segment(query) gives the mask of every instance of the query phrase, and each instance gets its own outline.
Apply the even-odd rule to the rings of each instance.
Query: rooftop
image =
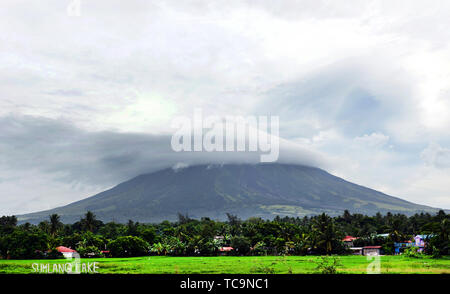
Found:
[[[57,249],[57,251],[62,253],[65,252],[75,252],[77,251],[63,246],[59,246],[55,248]]]

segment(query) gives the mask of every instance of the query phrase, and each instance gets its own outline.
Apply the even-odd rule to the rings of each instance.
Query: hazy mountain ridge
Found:
[[[306,166],[282,164],[229,164],[227,165],[198,165],[175,170],[170,168],[147,174],[141,175],[94,196],[54,209],[18,216],[21,221],[36,222],[47,218],[49,214],[56,213],[60,214],[65,222],[77,221],[87,210],[93,211],[101,220],[123,222],[129,219],[142,222],[155,222],[163,220],[176,220],[178,212],[197,218],[206,217],[217,219],[224,219],[227,213],[237,214],[241,218],[255,216],[271,218],[277,215],[301,216],[323,212],[334,214],[342,213],[346,209],[354,213],[374,214],[378,212],[384,213],[388,211],[409,214],[422,211],[434,212],[438,209],[412,203],[344,180],[334,176],[321,169]]]

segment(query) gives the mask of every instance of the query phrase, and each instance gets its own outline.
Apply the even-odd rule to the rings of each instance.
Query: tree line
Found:
[[[154,224],[141,223],[130,220],[125,224],[111,222],[105,223],[97,219],[93,212],[88,211],[79,221],[72,224],[63,224],[57,214],[50,215],[48,219],[36,225],[26,223],[18,225],[16,216],[4,216],[0,218],[0,258],[22,259],[41,258],[56,258],[60,256],[55,247],[63,246],[75,249],[82,257],[99,256],[127,257],[149,255],[194,256],[211,256],[219,254],[222,247],[234,248],[227,254],[236,255],[301,255],[314,254],[318,255],[341,254],[349,254],[348,249],[341,240],[347,235],[358,237],[354,242],[354,246],[381,245],[385,254],[394,254],[394,243],[410,240],[414,235],[421,234],[429,235],[424,253],[436,256],[449,255],[449,215],[441,210],[437,214],[421,213],[410,216],[388,213],[384,215],[379,213],[373,216],[353,214],[346,210],[342,215],[332,217],[324,213],[316,216],[294,217],[276,217],[270,221],[254,217],[243,221],[234,215],[227,214],[227,221],[217,221],[209,218],[193,219],[187,215],[179,214],[178,221],[173,222],[165,221]],[[380,234],[388,234],[381,238]]]

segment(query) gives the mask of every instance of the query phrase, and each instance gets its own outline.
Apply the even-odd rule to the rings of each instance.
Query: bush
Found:
[[[448,235],[446,236],[440,235],[436,235],[430,239],[426,247],[425,248],[427,254],[429,254],[435,258],[438,258],[444,255],[449,255],[450,253],[450,241]]]
[[[0,255],[5,258],[20,259],[25,259],[38,258],[42,257],[42,252],[46,252],[48,248],[47,244],[49,240],[47,235],[42,233],[36,233],[18,230],[14,230],[14,232],[0,239]]]
[[[45,257],[45,258],[50,259],[62,259],[63,257],[63,256],[56,248],[52,248],[47,254]]]
[[[231,241],[231,247],[235,248],[234,249],[235,254],[240,255],[245,255],[249,253],[250,251],[251,244],[249,238],[242,236],[234,236]]]
[[[145,228],[145,227],[143,228],[138,230],[139,237],[140,237],[150,244],[154,244],[157,239],[157,236],[154,228],[150,227],[151,228]]]
[[[118,238],[115,240],[109,242],[107,247],[110,251],[110,254],[114,257],[131,257],[147,255],[150,248],[149,244],[144,240],[138,237],[132,236],[124,236]]]
[[[316,271],[317,270],[322,274],[336,274],[337,272],[337,268],[342,265],[341,264],[340,259],[336,257],[331,257],[325,256],[327,257],[320,257],[319,261],[315,262],[317,263]]]
[[[258,255],[262,256],[263,255],[267,255],[267,249],[266,244],[262,241],[258,241],[253,248],[252,253],[254,255]]]
[[[417,247],[410,247],[405,249],[403,255],[407,257],[416,258],[422,258],[423,256],[423,254],[419,252],[418,251],[419,248]]]
[[[269,265],[262,264],[262,263],[251,268],[250,271],[252,273],[261,274],[259,273],[266,274],[275,274],[275,270],[274,266],[277,264],[274,262],[273,262]]]
[[[76,250],[80,255],[82,257],[98,257],[102,256],[102,254],[100,250],[95,246],[89,246],[83,247],[85,246],[80,246],[76,248]]]

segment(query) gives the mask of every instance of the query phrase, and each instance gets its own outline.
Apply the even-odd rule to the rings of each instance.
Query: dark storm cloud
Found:
[[[52,174],[58,181],[69,183],[80,183],[94,185],[113,185],[138,175],[173,166],[180,163],[190,165],[216,163],[257,163],[259,159],[259,153],[237,152],[174,152],[171,148],[171,134],[162,134],[158,135],[104,131],[98,132],[90,132],[82,130],[63,120],[29,116],[5,116],[0,118],[0,152],[5,156],[1,156],[0,167],[4,170],[12,170],[17,171],[26,170],[38,173]],[[310,152],[281,143],[280,161],[293,162],[310,165],[320,165],[320,155]]]
[[[161,166],[163,150],[170,146],[170,137],[162,135],[153,135],[131,134],[108,132],[89,132],[79,129],[67,122],[39,117],[25,116],[8,116],[0,118],[0,148],[3,154],[8,154],[1,161],[2,165],[13,170],[25,169],[56,174],[60,181],[71,182],[100,183],[110,183],[128,178],[144,171],[150,171]]]

